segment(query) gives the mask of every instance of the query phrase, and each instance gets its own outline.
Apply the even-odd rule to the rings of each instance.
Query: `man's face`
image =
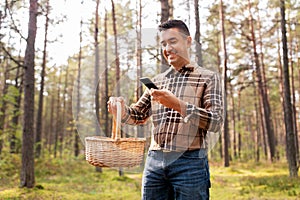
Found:
[[[160,42],[162,46],[164,56],[170,65],[171,65],[177,70],[181,69],[181,67],[182,67],[190,62],[189,57],[188,50],[191,45],[191,37],[183,34],[176,28],[170,28],[172,29],[167,29],[160,32]]]

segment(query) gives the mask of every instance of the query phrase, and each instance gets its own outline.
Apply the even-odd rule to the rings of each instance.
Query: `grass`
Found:
[[[136,200],[140,199],[141,179],[141,172],[137,173],[125,172],[125,176],[120,177],[117,170],[103,168],[103,173],[96,172],[94,167],[88,164],[83,158],[55,159],[46,159],[36,161],[35,169],[36,175],[36,185],[33,189],[19,188],[19,179],[20,159],[18,155],[12,155],[0,160],[0,200],[18,200],[16,199],[41,200],[47,199],[56,200],[64,199],[71,200],[91,200],[95,199],[112,200]],[[232,163],[230,167],[225,168],[219,163],[210,162],[211,168],[211,183],[212,181],[211,196],[211,200],[232,200],[236,199],[247,200],[262,200],[267,199],[274,200],[295,199],[300,199],[300,178],[292,179],[288,177],[287,163],[254,163],[249,161],[248,163]]]
[[[211,167],[211,179],[212,183],[211,194],[211,199],[228,199],[232,200],[236,199],[241,200],[287,200],[291,199],[295,200],[300,199],[300,178],[293,179],[288,176],[288,167],[286,163],[259,163],[249,162],[247,163],[236,163],[227,168],[221,167],[216,164]]]

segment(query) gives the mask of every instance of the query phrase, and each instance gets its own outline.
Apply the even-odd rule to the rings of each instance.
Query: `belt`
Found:
[[[160,151],[164,153],[182,153],[186,152],[199,151],[204,150],[202,151],[206,151],[208,150],[203,148],[201,149],[195,149],[182,151],[178,151],[174,150],[164,149],[157,150],[155,151]]]

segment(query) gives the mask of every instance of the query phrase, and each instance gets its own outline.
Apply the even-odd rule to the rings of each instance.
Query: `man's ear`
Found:
[[[187,43],[188,47],[191,47],[192,43],[192,38],[193,37],[189,36],[187,38]]]

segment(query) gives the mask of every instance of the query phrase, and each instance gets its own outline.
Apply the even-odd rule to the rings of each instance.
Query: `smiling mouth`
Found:
[[[170,53],[172,54],[167,54],[168,59],[172,59],[176,58],[177,55],[174,53]]]

